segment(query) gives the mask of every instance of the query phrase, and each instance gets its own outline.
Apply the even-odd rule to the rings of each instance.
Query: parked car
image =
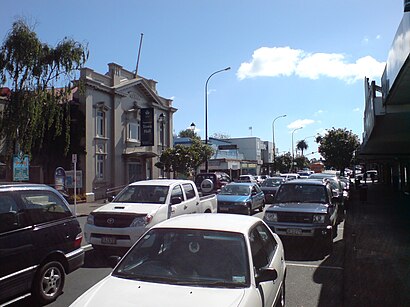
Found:
[[[39,305],[48,304],[53,301],[62,293],[65,281],[65,276],[82,266],[84,262],[84,252],[81,247],[82,233],[79,223],[71,211],[68,204],[58,191],[48,186],[39,184],[0,184],[0,305],[3,306],[31,295]]]
[[[338,176],[334,173],[314,173],[316,174],[312,174],[307,178],[309,179],[328,180],[330,183],[335,196],[339,197],[338,198],[339,206],[340,207],[340,211],[343,211],[345,208],[345,195],[342,183]]]
[[[280,176],[284,178],[285,178],[286,181],[297,179],[301,178],[300,177],[300,175],[296,173],[281,173]]]
[[[284,251],[280,238],[259,218],[239,215],[211,214],[190,214],[176,217],[156,225],[149,230],[125,255],[110,274],[79,297],[71,306],[75,307],[100,306],[140,306],[159,306],[178,307],[185,306],[206,307],[210,306],[227,307],[235,306],[240,307],[285,306],[285,288],[286,266]]]
[[[249,175],[249,174],[247,175],[240,175],[236,181],[237,182],[256,183],[258,183],[256,179],[253,175]]]
[[[276,177],[270,177],[265,180],[261,185],[260,187],[264,194],[265,198],[265,202],[266,204],[270,204],[272,203],[277,190],[282,183],[286,181],[283,177],[278,176]]]
[[[122,252],[132,246],[142,234],[154,225],[164,220],[180,215],[190,213],[217,213],[217,202],[215,194],[200,197],[193,181],[189,180],[165,179],[158,180],[148,180],[131,183],[118,194],[111,203],[105,205],[91,212],[87,219],[84,230],[85,240],[96,249],[114,252]]]
[[[223,213],[235,213],[251,215],[258,208],[261,212],[264,208],[265,204],[264,194],[260,188],[257,183],[248,183],[240,182],[242,183],[234,182],[236,183],[231,183],[223,187],[217,197],[218,208],[218,212]]]
[[[223,172],[215,172],[211,173],[200,173],[196,175],[195,180],[194,180],[198,191],[204,195],[213,194],[217,194],[223,186],[231,182],[232,181],[229,175]]]
[[[333,246],[333,239],[337,234],[338,212],[338,199],[334,195],[330,184],[328,181],[301,179],[288,181],[282,184],[277,192],[272,206],[268,207],[265,211],[263,219],[274,232],[283,237],[289,236],[306,237],[316,238],[322,241],[326,251],[330,251]]]

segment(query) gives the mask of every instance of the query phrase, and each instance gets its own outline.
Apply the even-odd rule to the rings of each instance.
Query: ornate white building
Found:
[[[83,189],[90,197],[96,199],[105,197],[107,189],[114,190],[134,181],[150,178],[158,178],[164,176],[155,165],[162,151],[173,144],[173,114],[178,110],[172,107],[172,100],[159,96],[156,90],[156,81],[146,79],[122,68],[123,67],[114,63],[108,64],[109,70],[106,74],[100,74],[88,68],[81,69],[79,88],[75,95],[80,104],[80,109],[85,115],[85,135],[82,141],[86,154],[79,154],[77,168],[83,171]]]

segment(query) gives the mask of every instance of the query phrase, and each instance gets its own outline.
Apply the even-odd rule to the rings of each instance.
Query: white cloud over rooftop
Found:
[[[293,49],[289,47],[262,47],[254,51],[251,61],[242,63],[237,72],[238,79],[242,80],[247,78],[262,77],[295,76],[315,80],[321,77],[326,77],[339,79],[348,83],[352,83],[358,80],[362,80],[366,77],[373,79],[382,75],[385,66],[385,62],[379,62],[370,56],[360,58],[353,62],[349,62],[344,54],[332,53],[308,53],[299,49]]]

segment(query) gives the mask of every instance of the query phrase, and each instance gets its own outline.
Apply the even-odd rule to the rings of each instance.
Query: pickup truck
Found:
[[[296,236],[299,237],[309,237],[321,240],[327,253],[330,252],[333,246],[333,240],[337,233],[337,228],[340,196],[336,195],[332,190],[331,184],[327,181],[304,179],[296,179],[282,183],[275,196],[272,206],[268,207],[265,211],[263,219],[273,231],[282,237]]]
[[[199,196],[198,191],[194,182],[189,180],[167,179],[161,179],[159,180],[148,180],[135,182],[128,185],[109,203],[91,212],[87,219],[84,229],[84,236],[87,242],[92,245],[95,249],[127,249],[133,245],[139,237],[154,225],[167,219],[180,215],[194,213],[217,213],[217,200],[215,194],[204,196]]]

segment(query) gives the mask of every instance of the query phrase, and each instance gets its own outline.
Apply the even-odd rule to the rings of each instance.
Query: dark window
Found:
[[[32,190],[34,191],[21,191],[18,195],[21,199],[25,207],[25,211],[28,219],[34,224],[42,223],[57,220],[68,217],[72,215],[70,209],[65,204],[62,199],[52,192],[46,191]]]
[[[7,193],[0,193],[0,233],[10,231],[18,228],[19,227],[18,216],[17,214],[18,208],[16,203],[12,196]]]
[[[258,224],[256,227],[251,230],[249,237],[251,247],[253,262],[256,269],[258,269],[267,266],[272,260],[277,247],[277,243],[273,236],[269,230],[266,226],[262,224]]]
[[[188,184],[183,184],[183,188],[185,192],[186,196],[187,199],[191,199],[196,197],[195,192],[193,186],[191,184],[187,183]]]
[[[174,187],[172,191],[171,198],[179,197],[183,200],[184,199],[183,196],[182,190],[180,186],[181,185],[178,185]]]

